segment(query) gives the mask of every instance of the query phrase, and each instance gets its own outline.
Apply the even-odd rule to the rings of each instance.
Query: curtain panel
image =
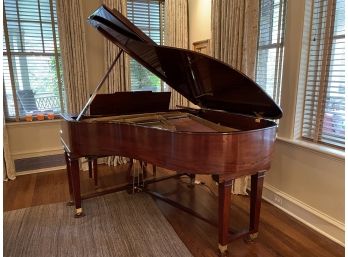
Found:
[[[63,0],[56,0],[57,8],[57,13],[59,33],[61,52],[63,63],[63,69],[65,90],[66,90],[68,112],[77,114],[81,111],[89,96],[88,91],[88,76],[86,55],[85,32],[84,26],[85,22],[83,19],[82,6],[82,0],[71,0],[67,1]]]
[[[9,180],[7,179],[13,180],[16,178],[16,174],[14,162],[11,155],[10,147],[9,143],[8,134],[5,122],[5,119],[3,119],[3,176],[4,180]]]
[[[255,78],[255,67],[257,50],[258,32],[259,1],[251,0],[235,0],[231,1],[227,0],[213,0],[212,5],[212,55],[216,58],[231,65],[236,69],[244,73],[248,76],[253,79]]]
[[[113,93],[123,91],[130,91],[130,83],[129,60],[127,54],[122,54],[112,70],[109,75],[105,83],[106,83],[107,93]],[[104,41],[104,58],[105,70],[111,65],[118,53],[119,53],[120,49],[109,40],[105,38]],[[111,9],[115,9],[121,13],[125,16],[127,16],[127,0],[103,0],[103,2],[107,7]]]
[[[165,45],[180,48],[189,49],[188,23],[188,0],[165,0],[165,34],[164,41]],[[189,106],[189,101],[183,96],[174,90],[170,88],[171,94],[171,99],[170,108],[175,109],[177,105],[182,106]]]
[[[130,76],[129,59],[127,54],[123,53],[118,60],[109,75],[105,83],[107,93],[112,93],[126,91],[131,91],[130,80]],[[104,64],[106,69],[111,65],[116,57],[120,53],[120,48],[115,45],[108,39],[104,38]],[[127,0],[103,0],[103,4],[112,10],[115,9],[125,16],[127,16]],[[111,156],[104,158],[104,163],[110,166],[116,166],[121,164],[125,164],[130,159],[120,156]]]
[[[258,31],[259,1],[253,0],[212,0],[212,55],[216,58],[230,65],[255,80],[255,68],[257,51]],[[247,195],[246,191],[248,183],[249,177],[235,179],[233,186],[232,193]]]

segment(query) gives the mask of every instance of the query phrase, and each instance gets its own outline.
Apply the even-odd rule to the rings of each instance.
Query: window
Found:
[[[256,68],[256,81],[279,105],[280,101],[281,85],[283,61],[284,39],[284,22],[286,7],[286,0],[260,0],[259,34]]]
[[[51,0],[4,0],[4,24],[3,67],[4,99],[4,112],[7,119],[12,119],[19,120],[28,113],[35,114],[36,112],[59,113],[64,111],[63,84],[61,58],[60,56],[55,2]]]
[[[307,69],[305,89],[302,131],[302,137],[317,142],[326,143],[344,148],[345,134],[345,0],[312,0],[312,6],[311,27],[309,41],[309,49],[307,59]]]
[[[163,44],[164,30],[164,0],[128,0],[127,5],[127,13],[128,19],[134,23],[138,27],[155,42],[160,45]],[[163,91],[163,84],[159,78],[151,73],[141,65],[132,59],[130,62],[131,82],[131,87],[132,91],[144,91],[148,90],[156,92],[157,91]]]

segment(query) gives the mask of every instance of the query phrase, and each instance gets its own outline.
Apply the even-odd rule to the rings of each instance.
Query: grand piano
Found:
[[[257,237],[260,212],[263,182],[265,171],[269,170],[277,126],[274,120],[281,118],[282,112],[280,108],[257,83],[232,67],[214,58],[189,50],[157,45],[139,29],[117,11],[101,6],[89,18],[89,23],[102,34],[126,53],[185,97],[199,108],[185,108],[169,109],[170,93],[142,92],[120,92],[112,94],[96,94],[108,73],[98,86],[86,105],[78,116],[64,114],[61,129],[61,138],[65,151],[71,203],[75,205],[75,217],[83,217],[79,171],[79,157],[94,158],[103,156],[118,155],[145,161],[170,170],[192,174],[211,174],[218,183],[218,246],[222,255],[226,254],[228,243],[237,238],[247,236],[252,239]],[[250,195],[250,228],[231,235],[229,226],[232,180],[251,174]]]

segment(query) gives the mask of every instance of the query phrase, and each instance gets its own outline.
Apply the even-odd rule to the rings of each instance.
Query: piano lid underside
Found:
[[[159,129],[172,131],[189,132],[229,132],[238,131],[237,129],[221,125],[188,113],[182,112],[176,111],[178,112],[164,112],[152,113],[140,114],[128,115],[114,116],[84,119],[83,122],[91,123],[98,122],[125,124],[131,124],[139,126],[152,127],[150,128]]]

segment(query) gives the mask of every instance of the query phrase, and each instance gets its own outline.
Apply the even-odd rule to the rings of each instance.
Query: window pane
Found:
[[[279,105],[280,101],[280,89],[283,61],[284,19],[286,4],[286,0],[261,0],[260,11],[258,51],[257,55],[256,72],[256,81]]]
[[[129,0],[127,3],[127,15],[130,20],[155,42],[158,44],[163,44],[163,31],[164,11],[163,1],[157,0],[148,1],[134,0]],[[130,62],[131,80],[131,87],[132,91],[161,91],[162,87],[162,83],[160,79],[134,60],[132,58]]]
[[[51,13],[50,0],[4,0],[6,24],[4,31],[4,56],[3,54],[5,94],[8,112],[8,117],[18,117],[23,116],[28,112],[38,112],[53,111],[57,113],[61,112],[62,107],[61,102],[65,102],[59,92],[59,85],[63,89],[62,71],[61,58],[59,52],[59,39],[54,37],[54,33],[58,38],[58,32],[54,2],[52,8],[55,13]],[[17,103],[18,109],[16,114],[15,103]],[[54,21],[52,25],[52,17]]]
[[[334,1],[331,6],[329,1],[318,1],[314,1],[311,37],[306,86],[302,136],[315,142],[321,142],[343,147],[345,142],[345,48],[344,7],[344,0],[340,0]],[[332,22],[334,27],[326,26]],[[333,10],[331,14],[330,10]]]

